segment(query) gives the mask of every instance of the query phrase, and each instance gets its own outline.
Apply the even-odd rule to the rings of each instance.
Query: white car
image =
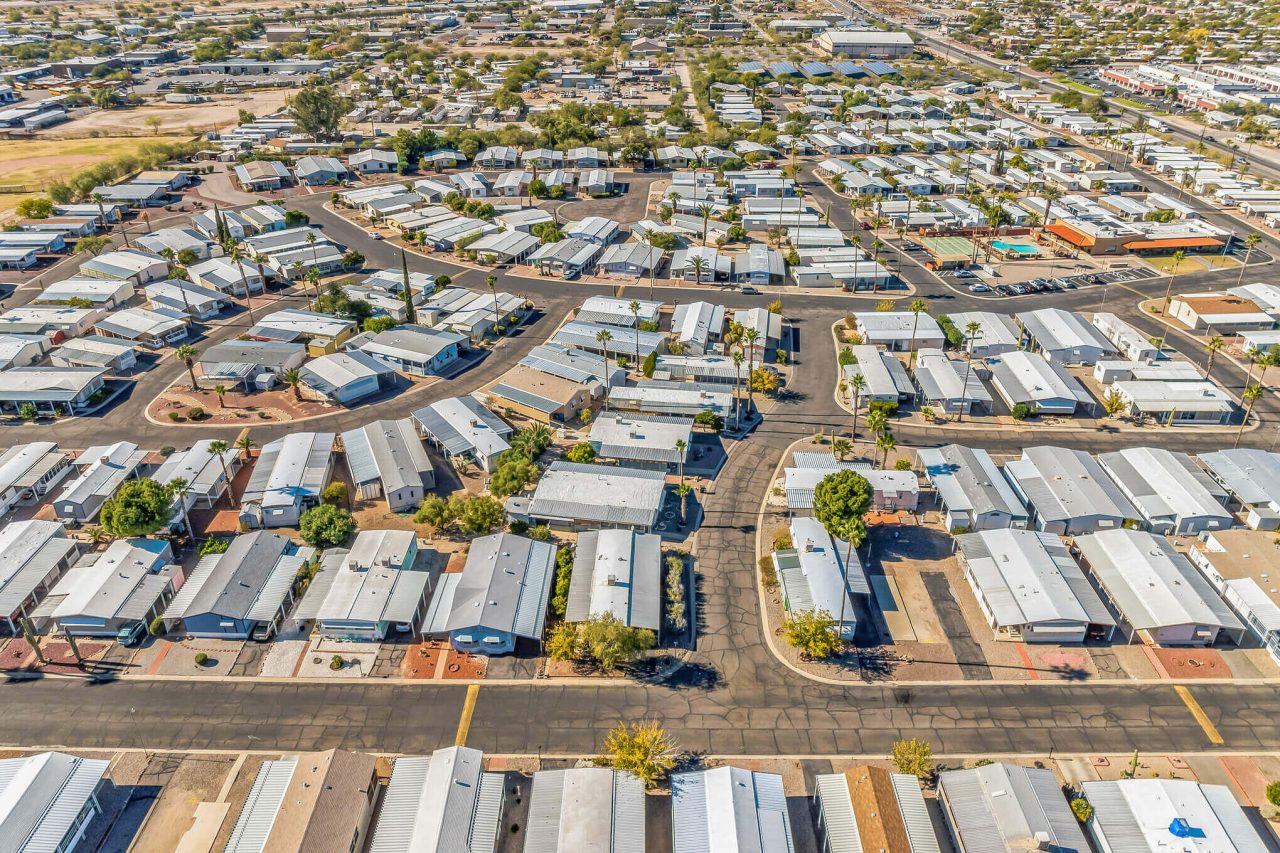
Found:
[[[968,286],[968,291],[975,293],[987,293],[991,292],[991,288],[987,285],[982,283],[973,283]]]
[[[373,231],[369,231],[365,233],[367,237],[373,240],[382,240],[383,236],[379,232]]]

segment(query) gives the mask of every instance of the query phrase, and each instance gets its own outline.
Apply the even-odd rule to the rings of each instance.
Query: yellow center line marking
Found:
[[[1187,687],[1175,684],[1174,689],[1203,730],[1212,744],[1219,745],[1224,744],[1224,739],[1198,702]]]
[[[456,746],[465,746],[480,687],[476,683],[468,686],[467,692],[458,726],[455,742]]]

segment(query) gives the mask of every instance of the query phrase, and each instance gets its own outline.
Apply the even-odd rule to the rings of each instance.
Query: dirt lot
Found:
[[[89,167],[112,157],[134,153],[145,144],[155,142],[178,142],[179,138],[162,135],[141,136],[108,136],[70,140],[66,138],[56,139],[0,140],[0,183],[39,186]],[[127,132],[134,131],[143,126],[130,118],[122,127]]]
[[[149,133],[174,134],[189,136],[208,130],[219,129],[226,130],[238,123],[239,110],[244,109],[258,116],[268,115],[280,109],[291,90],[287,89],[275,89],[229,96],[221,96],[210,102],[198,104],[178,104],[156,103],[131,109],[95,110],[42,133],[41,137],[48,139],[75,139],[89,136],[92,131],[127,136],[144,130]],[[159,124],[153,128],[146,122],[153,117],[159,120]]]

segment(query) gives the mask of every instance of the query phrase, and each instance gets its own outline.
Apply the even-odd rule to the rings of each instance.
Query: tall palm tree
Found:
[[[662,259],[661,254],[656,261],[650,261],[649,276],[649,299],[652,300],[656,274],[656,270]],[[653,232],[646,229],[641,236],[641,241],[647,246],[650,256],[654,248],[653,239]]]
[[[608,343],[613,339],[611,334],[608,330],[602,329],[596,333],[596,340],[600,345],[604,371],[605,390],[604,407],[604,411],[608,411],[609,382]]]
[[[877,238],[872,241],[871,246],[873,253],[873,263],[879,266],[879,257],[880,251],[884,248],[885,244],[881,239]],[[872,294],[878,292],[879,270],[873,271]]]
[[[242,286],[245,293],[245,304],[248,314],[251,327],[255,322],[251,300],[252,296],[247,279],[247,275],[245,271],[240,245],[238,243],[232,247],[230,254],[230,259],[239,271]]]
[[[1040,195],[1044,200],[1044,213],[1042,217],[1042,223],[1046,228],[1050,224],[1051,210],[1052,203],[1061,197],[1061,191],[1053,185],[1046,184],[1041,187]]]
[[[913,365],[916,359],[915,342],[918,329],[918,322],[921,311],[927,313],[928,308],[928,304],[924,299],[917,298],[910,303],[909,308],[913,315],[913,326],[910,347],[910,352],[909,359]]]
[[[189,483],[185,478],[177,477],[167,483],[166,488],[168,492],[176,501],[181,514],[183,527],[188,536],[193,535],[189,520],[187,504],[187,495],[189,488]]]
[[[640,323],[638,316],[641,307],[638,300],[632,299],[629,304],[629,309],[633,315],[635,347],[634,353],[635,359],[635,368],[638,370],[640,366],[639,349],[640,345]]]
[[[402,266],[402,279],[403,297],[405,306],[404,323],[410,325],[416,324],[416,311],[411,281],[407,265],[407,257],[403,247],[400,251]]]
[[[1247,386],[1242,393],[1242,399],[1246,404],[1246,408],[1234,442],[1232,447],[1238,447],[1241,436],[1250,416],[1254,405],[1257,399],[1262,395],[1263,391],[1262,387],[1255,383]]]
[[[887,464],[887,456],[897,445],[896,440],[892,434],[886,431],[877,436],[875,443],[876,450],[883,453],[883,457],[880,463],[881,467]]]
[[[208,447],[208,453],[217,458],[221,465],[224,479],[227,485],[227,489],[226,493],[231,499],[231,482],[232,478],[226,463],[225,455],[230,448],[229,444],[224,440],[213,440]]]
[[[711,204],[703,203],[698,206],[698,212],[701,216],[703,221],[702,236],[702,242],[704,246],[707,245],[708,224],[709,218],[714,209]]]
[[[314,232],[308,232],[306,236],[305,241],[311,248],[313,256],[313,268],[318,267],[318,255],[317,240]]]
[[[252,459],[252,447],[256,445],[252,440],[247,432],[236,440],[235,444],[236,448],[244,453],[245,460],[248,461]]]
[[[735,369],[734,398],[734,415],[735,431],[741,428],[741,411],[739,390],[741,382],[741,368],[745,357],[741,351],[734,351],[731,356]]]
[[[1255,367],[1263,358],[1267,353],[1256,347],[1251,347],[1244,353],[1249,361],[1249,369],[1245,385],[1246,389],[1252,381],[1253,372]]]
[[[485,283],[490,290],[493,301],[494,327],[495,338],[499,335],[498,328],[500,324],[499,322],[498,305],[496,294],[496,289],[497,277],[491,274],[486,276]]]
[[[1225,347],[1225,339],[1220,336],[1212,336],[1205,344],[1208,353],[1208,357],[1205,374],[1205,378],[1209,379],[1216,353]]]
[[[976,339],[982,335],[982,325],[976,321],[972,321],[965,325],[965,331],[967,347],[967,354],[966,369],[962,393],[967,393],[973,355],[973,350]],[[957,417],[957,422],[963,421],[965,397],[962,397],[960,410]]]
[[[1185,250],[1177,250],[1172,254],[1173,265],[1170,275],[1161,316],[1167,316],[1168,309],[1170,304],[1173,285],[1180,266],[1187,256]]]
[[[1250,261],[1252,252],[1262,239],[1260,233],[1254,232],[1245,237],[1246,253],[1244,261],[1241,267],[1237,282],[1238,287],[1242,282],[1244,274]]]
[[[172,356],[183,363],[188,371],[190,379],[192,391],[199,392],[199,387],[194,372],[194,362],[198,352],[195,347],[189,344],[182,344],[177,347]]]
[[[878,410],[873,411],[869,411],[865,419],[868,430],[874,436],[878,436],[882,434],[887,430],[888,418],[884,411]]]
[[[860,372],[853,375],[849,382],[850,386],[853,390],[854,394],[854,414],[851,438],[856,440],[856,436],[858,420],[858,413],[860,409],[862,394],[866,387],[866,381],[864,376]]]
[[[745,328],[742,334],[742,346],[747,350],[748,364],[748,411],[750,415],[754,413],[753,381],[754,377],[754,360],[756,352],[756,344],[759,339],[759,331],[754,328]]]
[[[675,443],[675,448],[678,454],[677,461],[680,487],[684,485],[684,464],[685,454],[688,448],[687,442],[683,439],[677,439]]]

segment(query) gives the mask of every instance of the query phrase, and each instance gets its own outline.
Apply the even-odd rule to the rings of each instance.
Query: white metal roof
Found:
[[[584,767],[561,770],[546,770],[535,773],[528,818],[524,853],[645,853],[645,792],[643,782],[630,774],[605,768]]]
[[[1186,518],[1202,519],[1223,529],[1234,524],[1234,516],[1224,508],[1225,491],[1197,466],[1187,454],[1151,447],[1135,447],[1098,455],[1098,461],[1149,522],[1167,521],[1176,524]]]
[[[580,532],[578,538],[565,618],[569,622],[583,621],[593,616],[611,614],[628,626],[658,630],[661,625],[661,589],[663,573],[661,537],[653,534],[638,534],[628,528]]]
[[[260,768],[223,853],[266,853],[266,844],[285,797],[286,791],[298,762],[298,756],[291,756],[280,759],[264,761]]]
[[[939,777],[940,796],[944,797],[953,831],[959,838],[964,850],[988,852],[1037,848],[1036,835],[1043,832],[1058,850],[1086,851],[1090,848],[1052,772],[1047,770],[1002,763],[994,763],[980,767],[942,772]]]
[[[673,853],[791,853],[796,849],[791,833],[789,814],[781,775],[728,766],[678,774],[671,779]]]
[[[396,759],[369,847],[369,853],[492,853],[496,846],[504,791],[503,774],[483,772],[483,755],[479,750],[454,746],[436,750],[431,756],[405,756]]]
[[[95,792],[110,764],[107,759],[88,759],[57,752],[47,752],[18,758],[0,760],[0,851],[7,853],[50,851],[60,849],[88,800]]]
[[[1129,519],[1139,519],[1139,514],[1094,458],[1085,451],[1053,446],[1038,446],[1024,449],[1022,457],[1005,464],[1005,471],[1017,488],[1025,495],[1040,517],[1049,522],[1064,522],[1068,524],[1077,519],[1102,519],[1101,523],[1118,525]]]
[[[1160,779],[1128,779],[1115,781],[1085,781],[1080,788],[1092,807],[1097,830],[1105,837],[1110,853],[1161,853],[1178,850],[1200,853],[1263,853],[1271,848],[1259,837],[1244,811],[1226,786],[1201,784],[1190,780]]]
[[[982,515],[995,512],[1008,513],[1013,520],[1026,520],[1027,510],[986,450],[953,444],[938,448],[922,448],[918,454],[926,477],[935,488],[949,511]]]

